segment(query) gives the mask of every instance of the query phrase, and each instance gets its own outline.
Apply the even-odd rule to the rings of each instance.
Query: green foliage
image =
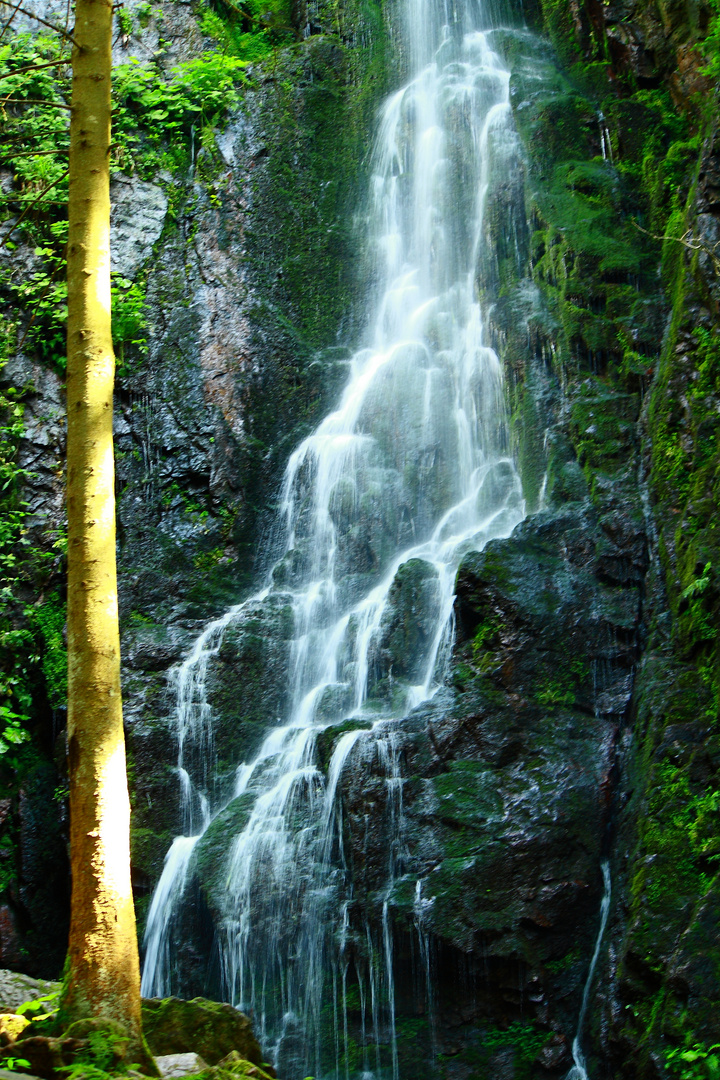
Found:
[[[646,943],[651,944],[657,919],[663,921],[688,904],[694,905],[708,890],[717,872],[720,859],[720,792],[710,788],[698,792],[692,788],[687,769],[667,761],[661,761],[653,770],[647,810],[641,829],[642,845],[645,850],[653,853],[652,863],[642,863],[633,880],[632,889],[635,900],[642,903],[646,916]]]
[[[292,24],[291,3],[287,0],[245,0],[237,5],[230,0],[223,1],[204,9],[200,25],[203,33],[217,41],[226,53],[249,63],[256,63],[268,57],[277,46],[292,42],[297,36]]]
[[[0,580],[0,774],[0,782],[4,795],[13,797],[37,759],[31,738],[39,704],[44,704],[45,690],[53,706],[63,704],[65,696],[65,659],[62,632],[64,617],[58,597],[50,593],[47,599],[33,608],[27,608],[27,592],[40,592],[47,587],[57,567],[59,539],[47,531],[39,543],[37,525],[32,537],[28,527],[28,509],[22,497],[22,486],[29,474],[17,462],[18,448],[24,432],[24,399],[33,387],[14,387],[6,383],[0,391]],[[12,818],[6,821],[0,834],[0,894],[15,882],[17,839]],[[14,324],[0,315],[0,374],[14,342]]]
[[[696,1042],[691,1048],[682,1049],[678,1048],[666,1051],[665,1058],[666,1071],[673,1077],[683,1080],[718,1080],[720,1076],[720,1042],[709,1047]]]
[[[565,972],[580,960],[580,949],[576,946],[562,957],[556,960],[547,962],[544,967],[551,975],[556,976]]]
[[[26,1058],[10,1056],[2,1059],[2,1066],[9,1071],[27,1070],[31,1067],[31,1063]]]
[[[52,708],[64,707],[67,699],[67,652],[63,636],[66,618],[66,605],[57,593],[41,604],[26,609],[26,614],[32,627],[38,631],[44,646],[42,651],[41,662],[49,702]]]
[[[534,1074],[533,1065],[539,1053],[551,1037],[551,1032],[539,1030],[534,1022],[524,1023],[517,1020],[505,1028],[493,1027],[485,1030],[480,1036],[479,1046],[469,1048],[456,1055],[450,1056],[440,1055],[440,1062],[455,1063],[459,1060],[468,1067],[462,1074],[480,1078],[490,1075],[488,1071],[488,1060],[497,1051],[511,1048],[514,1052],[513,1067],[515,1080],[529,1080]],[[443,1075],[449,1075],[449,1070],[445,1070]]]
[[[588,676],[588,664],[579,657],[568,661],[562,670],[551,675],[547,675],[541,680],[536,696],[540,704],[554,706],[569,706],[574,705],[579,686]]]
[[[4,109],[0,130],[0,163],[13,172],[12,188],[0,196],[0,215],[22,218],[21,228],[34,246],[34,262],[30,269],[20,263],[0,272],[0,301],[3,295],[17,313],[19,339],[42,360],[62,371],[65,367],[67,310],[65,272],[68,124],[69,79],[64,45],[57,34],[17,35],[11,43],[0,47],[0,82],[4,93],[18,101]],[[247,62],[234,55],[211,51],[173,68],[167,76],[157,65],[141,66],[136,60],[116,68],[113,80],[113,167],[151,175],[162,165],[172,169],[188,164],[192,139],[202,142],[205,130],[218,123],[237,101]],[[126,350],[140,355],[147,346],[144,283],[115,279],[113,298],[113,333],[122,375],[126,366]],[[129,13],[121,9],[118,15],[123,32],[129,32]],[[37,64],[37,72],[14,74],[18,69]],[[12,249],[20,239],[20,230],[6,246]],[[57,58],[58,67],[39,67]]]
[[[498,618],[490,616],[483,620],[478,626],[473,637],[472,647],[473,657],[477,657],[489,648],[496,644],[502,624]]]
[[[485,1049],[493,1050],[508,1046],[514,1047],[517,1060],[526,1066],[532,1062],[550,1037],[550,1033],[539,1031],[533,1023],[525,1024],[518,1021],[513,1023],[506,1030],[492,1029],[483,1035],[483,1045]]]
[[[682,600],[689,601],[685,609],[685,617],[692,625],[692,634],[694,642],[713,641],[718,637],[718,627],[716,623],[716,613],[714,605],[706,603],[712,596],[712,588],[715,576],[712,571],[712,565],[709,561],[705,566],[701,575],[693,580],[683,591],[681,595]]]
[[[64,368],[66,303],[64,247],[66,243],[67,162],[69,113],[67,109],[70,87],[65,45],[59,35],[19,35],[0,48],[0,88],[15,101],[4,109],[0,121],[0,165],[11,172],[12,182],[0,197],[0,214],[7,223],[0,237],[11,251],[21,240],[20,230],[12,234],[12,217],[21,227],[34,250],[30,268],[22,261],[0,272],[0,300],[5,298],[16,313],[18,337],[44,361]],[[38,71],[14,73],[35,64]],[[40,66],[56,60],[58,67]]]
[[[117,9],[116,14],[119,29],[122,35],[127,36],[131,36],[133,29],[133,22],[131,13],[125,8],[121,6]]]
[[[61,990],[59,989],[39,997],[23,1003],[16,1008],[16,1014],[24,1016],[33,1021],[43,1019],[53,1014],[59,1005]]]
[[[114,348],[116,355],[118,375],[123,376],[127,371],[125,347],[132,346],[141,356],[148,352],[147,335],[148,329],[145,280],[132,282],[118,275],[113,275],[111,295],[112,330]]]
[[[224,115],[238,100],[238,89],[247,81],[243,71],[248,62],[235,56],[216,52],[203,54],[172,69],[168,79],[156,64],[142,65],[135,59],[115,69],[113,82],[114,96],[113,119],[115,163],[124,171],[131,172],[136,168],[143,174],[152,174],[160,164],[172,168],[185,164],[194,132],[221,123]]]
[[[703,54],[707,61],[703,72],[714,79],[720,79],[720,0],[708,0],[708,5],[711,11],[711,15],[706,35],[700,46]]]

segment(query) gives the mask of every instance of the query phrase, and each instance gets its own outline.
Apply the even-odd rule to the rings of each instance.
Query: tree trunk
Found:
[[[110,0],[77,0],[74,36],[69,187],[67,412],[68,600],[69,671],[68,716],[72,890],[68,973],[63,1002],[64,1019],[105,1018],[121,1023],[128,1033],[130,1060],[148,1064],[141,1029],[138,946],[130,877],[129,807],[122,714],[115,550],[114,470],[112,432],[114,365],[110,316],[109,169],[112,6]]]

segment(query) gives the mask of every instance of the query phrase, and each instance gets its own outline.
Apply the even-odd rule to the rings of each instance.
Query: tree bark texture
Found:
[[[122,714],[115,549],[114,467],[112,433],[114,366],[110,313],[109,174],[112,8],[110,0],[77,0],[74,36],[69,175],[67,441],[69,698],[68,715],[72,889],[69,965],[63,1008],[67,1019],[106,1018],[121,1022],[130,1036],[129,1053],[142,1051],[138,948],[130,876],[129,807]]]

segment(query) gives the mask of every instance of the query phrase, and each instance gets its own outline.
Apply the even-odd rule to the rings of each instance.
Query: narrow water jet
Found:
[[[596,967],[609,915],[611,894],[611,879],[609,863],[605,861],[601,864],[604,886],[604,890],[600,908],[601,916],[599,929],[593,954],[584,988],[576,1033],[572,1045],[572,1053],[574,1064],[568,1073],[566,1080],[588,1080],[587,1068],[586,1063],[582,1050],[582,1035]]]

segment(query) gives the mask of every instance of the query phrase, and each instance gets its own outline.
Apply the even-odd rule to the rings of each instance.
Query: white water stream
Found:
[[[413,78],[383,104],[374,155],[368,243],[377,260],[377,286],[369,311],[367,345],[355,354],[339,405],[289,457],[281,495],[278,560],[263,591],[208,626],[171,680],[177,702],[178,766],[187,835],[174,840],[153,898],[147,924],[143,995],[171,993],[178,911],[207,827],[228,805],[212,807],[213,718],[206,694],[206,676],[227,627],[251,608],[284,596],[293,611],[294,629],[288,678],[291,707],[251,761],[239,762],[232,805],[246,808],[244,822],[229,840],[216,931],[226,998],[252,1013],[258,1037],[287,1077],[399,1077],[390,895],[393,883],[412,864],[403,833],[403,779],[396,729],[412,708],[432,697],[441,682],[451,643],[455,576],[462,555],[510,532],[525,514],[519,479],[508,453],[502,375],[497,356],[485,343],[474,281],[483,250],[483,217],[488,191],[514,146],[508,103],[509,75],[491,46],[492,33],[478,28],[478,9],[409,0],[405,29]],[[372,923],[351,927],[352,886],[342,847],[341,777],[361,739],[374,739],[386,784],[390,832],[386,885]],[[362,1017],[361,1058],[350,1053],[346,1004],[350,937],[365,940],[366,966],[354,970]],[[387,661],[395,606],[404,587],[412,589],[413,655]],[[320,731],[352,717],[361,725],[337,738],[327,772],[320,769],[316,743]],[[424,965],[431,964],[422,915],[428,903],[418,882],[415,914]],[[189,775],[184,756],[189,745],[203,764]]]

